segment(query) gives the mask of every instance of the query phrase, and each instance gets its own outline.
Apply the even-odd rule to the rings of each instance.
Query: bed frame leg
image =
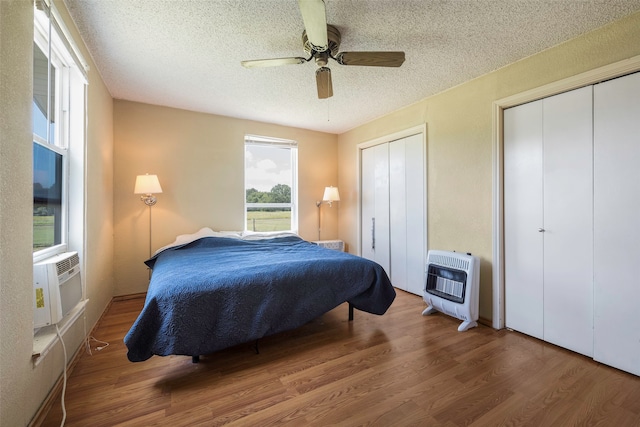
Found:
[[[192,363],[199,363],[200,359],[200,357],[198,356],[192,356]]]
[[[350,302],[348,306],[349,308],[349,312],[348,319],[349,321],[353,321],[354,315],[354,308],[352,304]]]
[[[259,340],[256,340],[254,344],[254,350],[256,354],[260,354],[259,350],[258,343]]]

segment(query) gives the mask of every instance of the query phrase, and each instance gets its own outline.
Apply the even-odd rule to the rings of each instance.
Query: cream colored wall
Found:
[[[113,100],[87,50],[62,0],[55,0],[55,4],[72,36],[80,49],[85,60],[89,62],[87,94],[87,117],[85,159],[85,246],[83,251],[84,261],[86,296],[89,300],[86,311],[88,329],[92,328],[96,323],[113,297],[114,285],[113,265],[114,251],[113,208],[113,170],[114,166],[113,155]]]
[[[32,314],[28,309],[31,305],[32,253],[32,170],[31,126],[30,122],[33,27],[33,14],[31,5],[26,1],[0,1],[0,102],[1,131],[0,136],[0,307],[0,419],[3,424],[19,426],[27,424],[33,411],[29,393],[37,388],[30,368],[30,357],[32,350]]]
[[[314,201],[321,199],[325,185],[337,185],[337,139],[335,135],[257,122],[126,101],[118,100],[114,102],[114,129],[115,151],[114,198],[116,295],[145,292],[148,284],[148,274],[143,262],[149,256],[149,210],[133,192],[136,175],[147,173],[158,175],[163,191],[157,196],[158,202],[152,209],[152,242],[153,250],[172,242],[178,234],[192,233],[205,226],[218,230],[242,230],[244,226],[244,135],[250,134],[298,140],[299,233],[304,239],[312,240],[317,238],[317,209]],[[337,207],[323,206],[323,238],[337,238]]]
[[[33,329],[32,298],[32,135],[31,128],[33,23],[33,6],[30,0],[1,0],[0,5],[0,119],[3,123],[0,138],[0,255],[0,425],[23,426],[28,424],[51,388],[62,374],[63,358],[61,346],[57,343],[36,368],[31,361]],[[86,187],[88,192],[85,224],[86,236],[84,248],[71,248],[83,252],[85,266],[85,279],[89,301],[86,311],[87,333],[97,321],[113,295],[113,281],[112,100],[92,62],[89,74],[88,105],[87,166]],[[85,333],[85,319],[79,319],[64,335],[70,358],[81,344]],[[77,42],[81,42],[61,0],[54,2]],[[89,53],[82,47],[85,58],[90,61]]]
[[[340,238],[346,241],[354,253],[357,246],[357,205],[358,201],[356,148],[357,144],[423,123],[427,124],[428,212],[428,248],[433,249],[454,250],[473,253],[481,258],[480,317],[492,319],[492,189],[493,134],[492,103],[496,100],[608,64],[640,54],[640,12],[593,32],[426,99],[340,135],[339,140],[339,183],[343,198],[339,223]]]

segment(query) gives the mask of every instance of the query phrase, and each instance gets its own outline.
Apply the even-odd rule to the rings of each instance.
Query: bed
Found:
[[[299,327],[345,302],[356,309],[379,315],[384,314],[395,298],[395,291],[383,268],[377,263],[354,255],[320,247],[290,233],[269,234],[253,233],[219,233],[206,228],[194,234],[179,236],[174,243],[158,250],[154,256],[145,262],[153,271],[143,309],[123,340],[128,348],[127,358],[133,362],[144,361],[153,356],[182,355],[191,356],[196,363],[201,356],[239,344],[253,342],[270,335]]]

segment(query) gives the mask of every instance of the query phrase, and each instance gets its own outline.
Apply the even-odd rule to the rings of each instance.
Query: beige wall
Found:
[[[98,319],[112,295],[145,292],[148,281],[142,262],[148,254],[148,211],[133,193],[135,175],[147,172],[159,174],[164,191],[154,209],[154,248],[172,241],[176,234],[192,232],[203,226],[222,229],[242,228],[243,163],[242,138],[246,133],[294,139],[300,141],[300,234],[307,239],[315,239],[317,218],[315,200],[321,197],[324,186],[338,183],[342,201],[330,209],[323,205],[323,238],[343,238],[354,252],[356,245],[357,179],[356,144],[427,122],[427,138],[429,247],[470,251],[482,257],[481,316],[491,318],[492,208],[492,128],[491,105],[492,101],[597,67],[640,54],[640,14],[635,14],[607,27],[420,102],[339,136],[279,126],[121,101],[113,102],[92,62],[89,74],[86,193],[86,237],[84,255],[88,304],[86,317],[88,330]],[[32,3],[28,0],[0,0],[0,118],[1,122],[0,147],[0,420],[2,425],[19,426],[27,424],[61,373],[62,355],[58,345],[36,369],[31,363],[32,303],[31,72],[33,25]],[[81,42],[61,0],[55,1],[77,43]],[[77,342],[85,332],[80,323],[69,329],[70,341]],[[84,57],[91,62],[90,56],[82,45]]]
[[[114,106],[115,174],[114,173],[116,295],[145,292],[148,284],[148,275],[143,262],[149,256],[149,210],[133,192],[136,175],[147,173],[158,175],[163,191],[152,211],[152,251],[173,241],[177,235],[192,233],[205,226],[217,230],[242,230],[244,226],[244,135],[250,134],[298,140],[299,234],[309,240],[317,239],[317,209],[314,201],[321,199],[325,185],[337,185],[337,139],[335,135],[251,121],[125,101],[117,100]],[[337,213],[340,207],[322,205],[324,239],[337,238]]]
[[[32,130],[31,121],[33,25],[33,6],[30,0],[1,0],[0,5],[0,119],[2,123],[0,138],[0,360],[0,425],[5,426],[22,426],[27,425],[52,387],[61,375],[63,363],[62,347],[57,343],[36,368],[30,360],[33,346],[32,281]],[[87,200],[84,248],[69,248],[81,251],[84,260],[87,295],[90,299],[86,311],[87,333],[96,322],[113,295],[113,217],[112,100],[94,66],[90,63],[88,98],[87,170],[86,176]],[[85,335],[85,321],[81,318],[64,335],[70,358],[81,343]],[[81,41],[61,1],[54,1],[77,43]],[[85,59],[90,60],[88,52],[82,46]]]
[[[427,123],[428,205],[428,248],[470,252],[481,257],[480,317],[492,319],[492,164],[493,158],[492,103],[496,100],[608,64],[640,54],[640,12],[620,21],[427,99],[345,133],[339,136],[339,186],[344,195],[339,220],[339,234],[353,249],[357,248],[357,144],[423,123]]]
[[[32,159],[30,114],[32,89],[31,80],[33,29],[33,14],[31,5],[26,1],[0,1],[0,116],[1,123],[0,144],[0,381],[0,418],[3,424],[20,426],[27,424],[34,410],[29,401],[29,392],[37,388],[29,365],[32,348],[32,315],[29,309],[31,302],[32,258],[32,217],[33,201],[29,195],[32,191]]]

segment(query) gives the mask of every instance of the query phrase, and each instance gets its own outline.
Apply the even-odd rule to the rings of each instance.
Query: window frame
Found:
[[[244,183],[243,188],[244,194],[243,198],[244,204],[244,231],[252,231],[247,228],[248,218],[248,208],[290,208],[291,215],[290,222],[290,229],[286,230],[278,230],[292,232],[298,234],[298,145],[297,141],[270,137],[251,135],[245,135],[244,142],[244,148],[245,158],[248,146],[259,146],[276,148],[281,149],[288,149],[290,158],[291,168],[291,201],[288,203],[247,203],[247,199],[246,194],[247,190],[246,180],[247,182],[247,164],[245,160],[244,171]]]
[[[47,59],[48,69],[47,86],[46,137],[36,133],[35,124],[32,130],[34,143],[62,156],[62,170],[60,234],[60,243],[38,250],[33,251],[33,263],[69,250],[70,241],[83,241],[84,223],[71,227],[70,222],[71,217],[83,216],[84,206],[84,161],[74,166],[77,162],[71,150],[76,151],[84,158],[86,138],[86,116],[87,102],[86,98],[87,76],[86,72],[88,67],[75,46],[54,7],[40,0],[34,2],[34,33],[33,42]],[[80,194],[76,194],[79,186],[70,182],[72,178],[82,180]],[[51,79],[51,68],[55,68],[55,76]],[[33,109],[38,108],[33,100]],[[54,125],[52,130],[52,116]]]

